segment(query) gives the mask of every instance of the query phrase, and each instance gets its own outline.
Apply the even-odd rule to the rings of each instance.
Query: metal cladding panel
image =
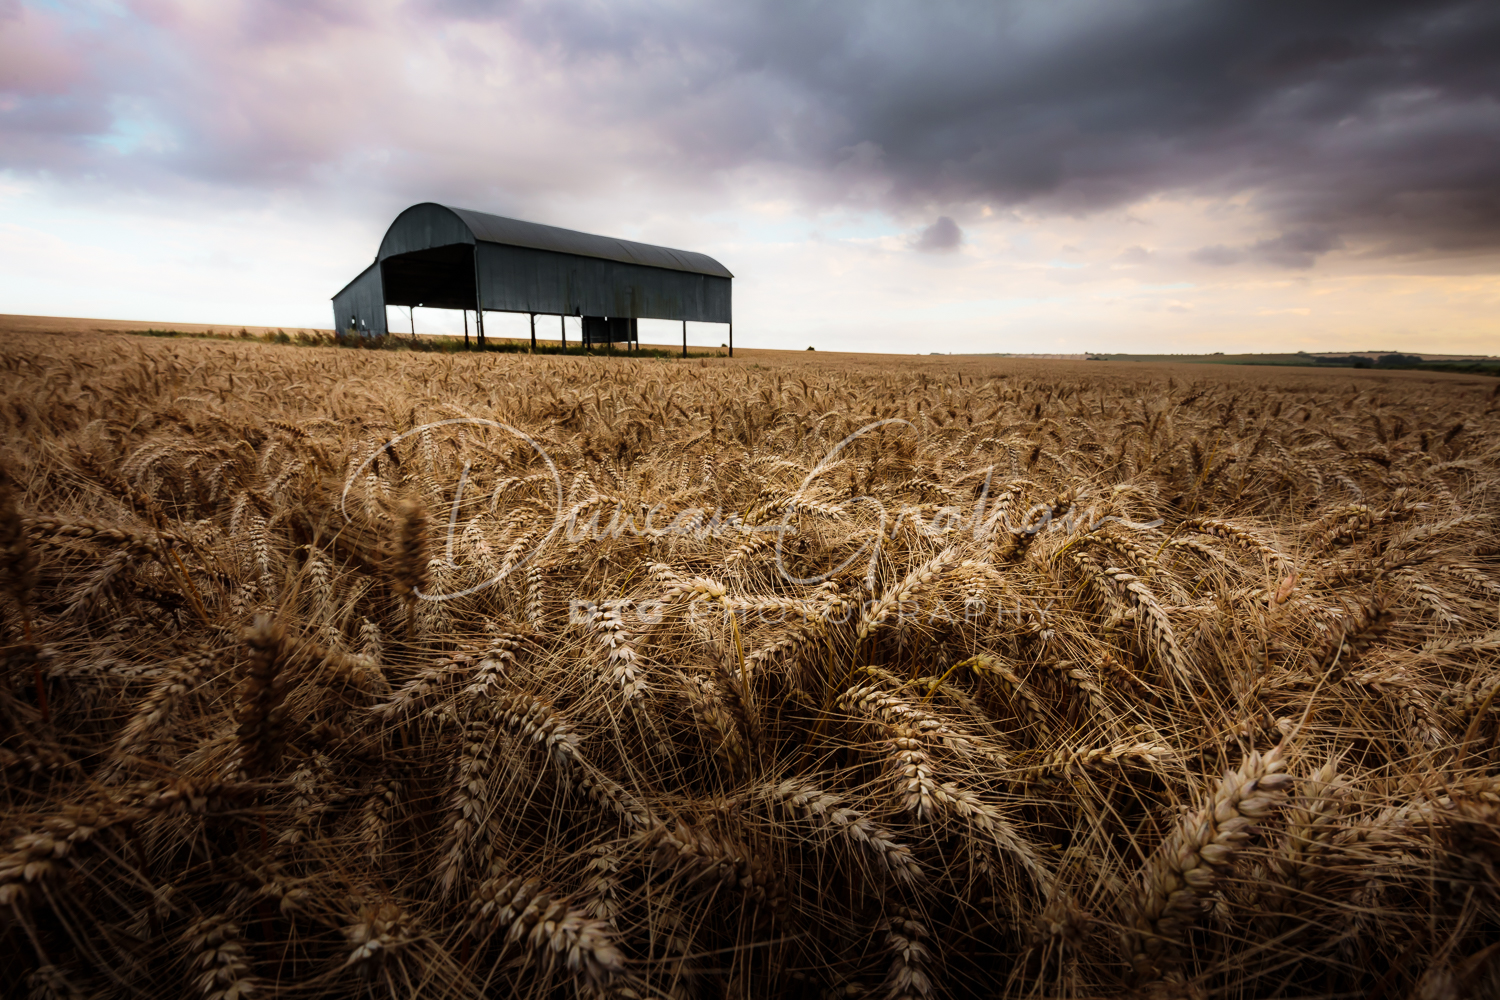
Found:
[[[483,306],[486,310],[678,320],[721,323],[731,323],[731,278],[557,252],[483,242],[476,246]]]
[[[333,298],[335,332],[343,333],[353,326],[364,332],[376,335],[387,334],[386,311],[380,263],[375,263],[370,266]]]
[[[726,278],[734,277],[722,264],[707,255],[580,232],[430,203],[422,203],[403,211],[391,225],[382,241],[378,259],[451,244],[483,242],[543,250]]]
[[[722,264],[707,255],[590,234],[459,209],[449,209],[466,223],[476,241],[535,249],[728,278],[734,277]]]
[[[433,203],[423,203],[409,208],[402,212],[391,225],[382,241],[378,256],[379,261],[400,254],[455,244],[472,244],[476,240],[467,222],[452,209]]]

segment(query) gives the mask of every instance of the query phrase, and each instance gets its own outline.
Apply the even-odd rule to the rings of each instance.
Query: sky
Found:
[[[383,231],[403,208],[424,200],[707,253],[735,272],[736,345],[831,350],[1024,353],[1387,350],[1500,355],[1500,3],[1481,2],[1285,4],[1251,0],[922,0],[664,0],[0,0],[0,313],[329,328],[332,295],[372,260]],[[418,331],[457,330],[457,316],[417,310]],[[676,337],[675,325],[646,323],[642,340]],[[718,342],[722,328],[691,329],[694,343]]]

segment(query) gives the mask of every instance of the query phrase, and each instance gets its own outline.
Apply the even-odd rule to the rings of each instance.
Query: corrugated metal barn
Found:
[[[580,316],[585,344],[636,340],[636,319],[681,320],[685,324],[690,321],[729,324],[732,357],[731,271],[707,255],[583,233],[424,202],[402,212],[387,230],[375,262],[333,297],[335,330],[387,334],[386,305],[475,310],[477,341],[484,343],[483,316],[486,311],[531,314],[534,344],[536,315]]]

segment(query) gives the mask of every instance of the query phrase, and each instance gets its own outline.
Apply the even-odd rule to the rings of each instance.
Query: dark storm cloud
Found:
[[[1312,226],[1289,230],[1275,237],[1260,240],[1243,247],[1233,247],[1220,244],[1202,247],[1190,255],[1196,262],[1217,266],[1231,266],[1248,260],[1264,262],[1287,268],[1307,268],[1312,266],[1320,255],[1344,246],[1343,240],[1332,230]]]
[[[575,7],[489,6],[476,0],[439,0],[455,16],[500,16],[537,42],[585,58],[607,52],[634,63],[642,79],[660,83],[663,64],[682,74],[685,89],[704,87],[726,74],[752,77],[786,97],[783,105],[737,108],[734,130],[707,135],[685,128],[673,137],[691,160],[715,164],[762,157],[823,172],[860,153],[886,183],[884,198],[893,207],[990,201],[1076,213],[1117,205],[1162,191],[1224,195],[1251,190],[1283,234],[1240,254],[1299,267],[1349,238],[1380,254],[1500,248],[1500,5],[1473,2],[1272,4],[1244,2],[818,4],[772,3],[686,10],[614,5],[587,18]],[[656,116],[648,101],[673,98],[671,90],[647,87],[626,92],[637,105],[619,111]]]
[[[924,228],[913,244],[916,249],[927,252],[938,252],[955,250],[962,242],[962,230],[951,217],[941,216],[930,225]]]
[[[387,8],[351,0],[225,2],[213,30],[183,28],[207,6],[140,0],[121,22],[102,14],[64,25],[45,8],[1,1],[0,76],[0,168],[168,183],[177,175],[238,187],[326,183],[331,169],[358,158],[361,184],[442,191],[480,203],[495,184],[544,193],[608,179],[671,190],[710,186],[743,171],[782,171],[810,204],[856,203],[889,210],[910,221],[985,203],[1080,215],[1162,193],[1222,198],[1247,193],[1277,231],[1261,241],[1203,247],[1199,261],[1305,267],[1333,248],[1374,255],[1491,251],[1500,248],[1500,9],[1492,2],[1270,4],[1245,0],[978,3],[802,2],[685,3],[416,0]],[[437,49],[455,71],[447,92],[424,92],[433,73],[403,70],[402,59]],[[568,155],[521,166],[511,152],[529,142],[565,142]],[[493,32],[515,43],[502,85],[486,81],[501,59]],[[517,122],[565,123],[570,133],[524,133]],[[136,141],[143,128],[171,139],[154,144]]]

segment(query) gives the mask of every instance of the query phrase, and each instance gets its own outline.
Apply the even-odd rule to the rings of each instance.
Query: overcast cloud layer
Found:
[[[737,310],[769,345],[783,338],[898,348],[915,327],[940,321],[955,350],[1150,349],[1152,337],[1184,349],[1277,333],[1342,348],[1399,336],[1410,349],[1500,352],[1495,314],[1500,236],[1500,8],[1492,3],[1039,2],[1035,3],[537,3],[470,0],[232,0],[41,3],[0,0],[0,264],[23,269],[0,281],[0,311],[142,313],[165,320],[204,290],[188,319],[319,323],[329,295],[368,259],[383,228],[405,204],[431,200],[712,252],[738,273]],[[81,262],[118,273],[133,255],[186,271],[152,291],[124,280],[113,312],[106,287],[71,302],[59,275]],[[263,316],[203,315],[254,299]],[[256,274],[254,296],[238,297],[235,274]],[[1160,320],[1172,311],[1193,316],[1179,328]],[[287,276],[264,258],[280,249]],[[1361,334],[1358,301],[1372,308]],[[179,231],[164,250],[162,225]]]

